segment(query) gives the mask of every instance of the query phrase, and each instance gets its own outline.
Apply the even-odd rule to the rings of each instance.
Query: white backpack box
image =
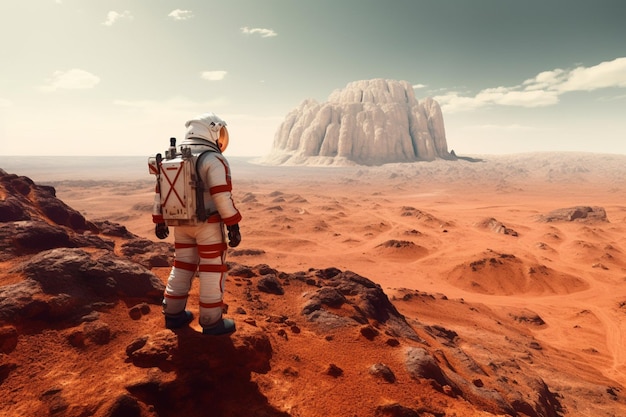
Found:
[[[206,212],[203,199],[204,185],[197,172],[196,164],[198,159],[202,154],[192,154],[189,148],[182,147],[181,152],[177,153],[174,144],[176,140],[172,138],[172,145],[167,152],[164,160],[160,154],[148,159],[149,172],[157,177],[157,182],[153,212],[153,216],[160,216],[168,226],[195,225],[206,221]]]

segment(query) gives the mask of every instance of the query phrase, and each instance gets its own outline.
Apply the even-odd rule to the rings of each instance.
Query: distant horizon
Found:
[[[626,153],[614,152],[602,152],[570,150],[542,150],[534,151],[530,150],[526,151],[503,153],[474,153],[458,152],[454,149],[449,149],[449,151],[453,151],[457,156],[461,155],[483,156],[487,155],[496,156],[505,156],[531,154],[570,153],[568,154],[578,153],[582,154],[611,155],[626,155]],[[89,157],[117,158],[130,157],[150,157],[156,155],[156,153],[143,155],[137,154],[86,154],[82,155],[52,154],[4,154],[0,153],[0,157],[35,157],[39,158],[58,157],[74,158]],[[238,158],[245,159],[262,158],[269,154],[251,155],[229,155],[227,151],[223,154],[228,158]],[[429,162],[426,160],[417,160],[416,162]],[[412,162],[393,162],[396,163],[414,163]],[[160,153],[164,154],[165,148]],[[0,167],[1,169],[1,160]]]

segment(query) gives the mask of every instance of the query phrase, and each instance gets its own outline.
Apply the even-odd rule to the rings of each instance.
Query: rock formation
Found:
[[[608,222],[606,211],[603,207],[575,206],[576,207],[563,208],[554,210],[544,216],[541,216],[539,220],[546,222],[571,222],[575,221],[580,222]]]
[[[448,152],[442,113],[438,103],[430,97],[420,102],[415,98],[412,86],[406,81],[373,79],[357,81],[348,84],[345,89],[333,91],[326,102],[321,104],[312,99],[306,100],[288,114],[276,133],[272,151],[262,161],[269,164],[310,165],[352,164],[371,165],[399,162],[430,161],[438,158],[447,159],[456,159],[454,155]]]
[[[0,169],[0,256],[0,262],[13,266],[4,271],[11,276],[22,276],[24,280],[6,285],[0,285],[0,323],[5,320],[14,321],[33,319],[56,322],[60,320],[88,315],[97,310],[97,305],[104,300],[130,299],[160,303],[164,286],[160,279],[147,269],[162,263],[173,254],[172,248],[162,243],[147,242],[129,232],[123,226],[105,222],[89,222],[78,212],[57,198],[55,188],[36,184],[27,177],[10,174]],[[114,252],[115,241],[106,237],[124,237],[125,241],[121,251],[126,257],[117,256]]]

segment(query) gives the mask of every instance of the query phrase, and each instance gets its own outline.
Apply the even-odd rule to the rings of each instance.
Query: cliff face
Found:
[[[382,79],[354,81],[341,90],[332,92],[327,102],[321,104],[312,99],[306,100],[288,114],[276,133],[272,151],[264,160],[271,164],[308,165],[315,164],[325,165],[338,164],[380,165],[387,163],[442,159],[456,159],[448,152],[442,113],[438,103],[431,98],[427,98],[420,102],[415,98],[412,86],[408,82]]]

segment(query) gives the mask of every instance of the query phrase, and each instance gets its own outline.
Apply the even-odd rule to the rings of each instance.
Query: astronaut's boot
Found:
[[[203,326],[203,334],[208,335],[224,335],[234,333],[236,330],[235,322],[231,319],[220,318],[216,323],[209,326]]]
[[[168,329],[176,329],[185,326],[190,323],[193,319],[193,314],[188,310],[184,310],[179,313],[173,314],[164,313],[165,317],[165,327]]]
[[[165,317],[165,327],[168,329],[176,329],[188,325],[193,319],[193,315],[190,311],[186,310],[187,301],[186,297],[169,297],[166,293],[162,302],[162,311]]]
[[[233,333],[236,329],[234,320],[230,319],[225,319],[222,317],[223,311],[223,306],[221,305],[217,307],[206,307],[201,304],[199,322],[203,330],[203,334],[210,335],[223,335]]]

